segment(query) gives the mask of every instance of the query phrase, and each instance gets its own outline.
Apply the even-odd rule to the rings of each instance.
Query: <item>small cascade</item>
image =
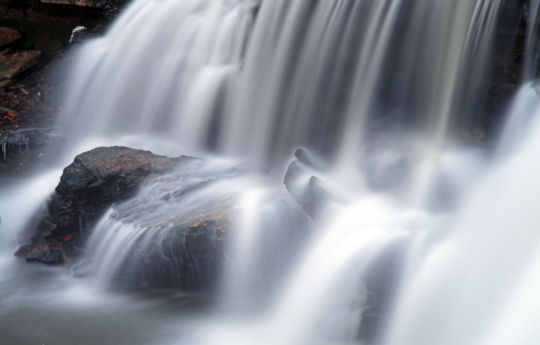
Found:
[[[24,233],[25,228],[35,215],[38,210],[53,191],[61,173],[60,171],[48,171],[34,178],[28,183],[15,183],[10,186],[4,187],[0,201],[0,255],[5,253],[12,256],[14,248],[17,243],[17,236],[28,235]]]
[[[77,269],[80,275],[96,275],[98,287],[109,288],[121,284],[136,288],[151,287],[214,290],[218,284],[219,276],[224,280],[223,299],[231,302],[239,300],[255,301],[257,296],[267,293],[281,274],[280,270],[295,247],[300,247],[300,239],[306,236],[309,223],[299,208],[287,195],[276,192],[276,188],[262,187],[265,181],[250,175],[241,167],[226,161],[198,160],[183,164],[182,168],[148,181],[134,199],[114,206],[102,219],[93,232],[86,250],[88,256]],[[257,189],[273,195],[254,199]]]
[[[234,201],[237,197],[238,177],[241,172],[241,168],[221,163],[210,164],[201,160],[195,160],[180,169],[147,182],[135,198],[114,206],[102,219],[92,234],[86,251],[89,256],[81,269],[86,274],[90,273],[98,277],[98,286],[108,288],[118,282],[131,284],[135,287],[154,286],[188,288],[208,284],[200,280],[202,275],[210,276],[215,275],[201,270],[216,269],[216,263],[220,261],[221,249],[215,250],[203,248],[225,242],[226,230],[235,218]]]
[[[521,87],[514,100],[509,110],[509,114],[506,123],[502,128],[501,134],[498,143],[498,148],[497,153],[507,157],[516,151],[523,142],[523,135],[531,132],[538,118],[537,114],[540,108],[540,92],[539,85],[534,82],[529,82]]]
[[[84,137],[114,133],[140,134],[157,131],[173,137],[182,137],[185,145],[204,146],[214,117],[226,107],[227,91],[243,63],[247,43],[257,7],[257,0],[153,1],[142,0],[133,2],[105,37],[94,41],[83,47],[73,68],[69,91],[65,99],[65,108],[59,121],[73,141]]]

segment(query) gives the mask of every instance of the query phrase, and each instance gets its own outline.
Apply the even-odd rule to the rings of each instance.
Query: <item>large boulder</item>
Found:
[[[134,288],[169,288],[200,291],[210,291],[216,287],[224,267],[242,266],[241,272],[253,277],[249,290],[242,294],[271,290],[290,267],[291,257],[296,255],[305,242],[311,222],[287,193],[269,188],[266,177],[250,175],[246,168],[229,162],[188,157],[169,158],[123,147],[101,147],[77,156],[72,164],[65,168],[59,184],[44,209],[29,226],[30,231],[25,242],[16,255],[31,261],[57,265],[64,264],[71,266],[77,276],[92,275],[106,287],[114,286]]]
[[[244,292],[234,290],[244,298],[249,294],[256,294],[271,291],[291,266],[292,258],[299,252],[309,233],[310,222],[294,201],[284,191],[267,188],[268,180],[263,177],[254,178],[243,166],[211,160],[193,159],[174,169],[147,180],[137,194],[128,200],[115,204],[95,228],[89,240],[84,258],[75,265],[77,275],[93,275],[106,287],[119,286],[123,288],[169,288],[210,292],[216,287],[224,269],[228,279],[241,280],[250,287]]]
[[[226,184],[241,173],[236,169],[209,169],[207,160],[193,159],[174,169],[148,180],[134,197],[113,206],[110,211],[96,227],[89,241],[84,259],[74,267],[77,275],[92,274],[106,286],[119,286],[133,288],[155,287],[164,288],[178,288],[188,290],[207,290],[216,286],[216,280],[226,258],[226,241],[239,212],[236,211],[238,190],[230,189]]]
[[[155,155],[150,152],[130,149],[123,147],[100,147],[77,156],[72,164],[65,168],[59,184],[47,204],[46,210],[36,218],[31,226],[30,243],[23,245],[17,253],[18,256],[24,257],[29,261],[36,261],[48,264],[60,264],[70,262],[73,257],[78,255],[88,236],[89,232],[108,208],[114,203],[131,197],[146,178],[153,174],[158,174],[193,158],[187,157],[169,158]]]

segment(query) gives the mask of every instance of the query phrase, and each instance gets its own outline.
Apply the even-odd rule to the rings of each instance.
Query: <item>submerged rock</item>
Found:
[[[131,197],[148,176],[162,172],[193,158],[187,157],[170,158],[155,155],[150,152],[130,149],[123,147],[100,147],[77,156],[72,164],[65,168],[59,184],[47,204],[46,211],[33,223],[31,242],[21,247],[17,254],[31,261],[35,261],[51,264],[58,264],[70,262],[72,258],[78,254],[84,244],[89,232],[108,208],[114,203]]]

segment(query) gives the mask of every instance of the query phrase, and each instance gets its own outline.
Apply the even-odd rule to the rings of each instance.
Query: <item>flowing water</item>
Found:
[[[473,145],[463,140],[470,120],[482,103],[498,22],[505,14],[501,0],[134,0],[104,36],[83,44],[67,77],[69,88],[57,125],[65,135],[64,164],[80,151],[100,145],[123,144],[173,156],[188,153],[208,158],[148,182],[133,199],[112,208],[97,225],[72,278],[70,271],[26,265],[11,258],[18,235],[55,186],[61,168],[20,183],[2,186],[0,249],[0,339],[7,344],[184,344],[203,345],[260,344],[301,345],[305,344],[456,345],[540,344],[534,321],[540,316],[540,300],[536,296],[540,271],[538,218],[536,207],[540,121],[540,92],[533,79],[538,61],[538,1],[532,0],[527,8],[528,32],[523,72],[524,83],[507,114],[495,145]],[[227,260],[210,296],[184,293],[184,280],[197,280],[205,268],[180,269],[185,258],[181,248],[169,247],[171,225],[212,206],[234,211],[235,227],[228,241]],[[167,265],[146,265],[148,254],[166,246]],[[132,278],[128,285],[146,289],[146,294],[115,289],[127,276]],[[286,176],[287,189],[282,183],[285,169],[300,146]],[[169,287],[157,293],[153,285]]]

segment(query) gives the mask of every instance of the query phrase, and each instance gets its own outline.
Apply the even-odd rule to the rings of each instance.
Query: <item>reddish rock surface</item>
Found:
[[[114,203],[128,198],[134,195],[140,185],[151,175],[162,173],[193,158],[183,156],[175,158],[171,158],[155,155],[151,152],[131,149],[124,147],[100,147],[77,156],[72,164],[65,168],[59,184],[48,202],[46,211],[30,226],[33,234],[29,243],[21,247],[17,255],[25,258],[30,261],[37,261],[48,264],[60,264],[68,262],[81,250],[91,229],[108,208]]]
[[[10,28],[4,27],[0,27],[0,47],[2,47],[10,44],[16,41],[17,40],[21,37],[20,33],[16,30]]]

